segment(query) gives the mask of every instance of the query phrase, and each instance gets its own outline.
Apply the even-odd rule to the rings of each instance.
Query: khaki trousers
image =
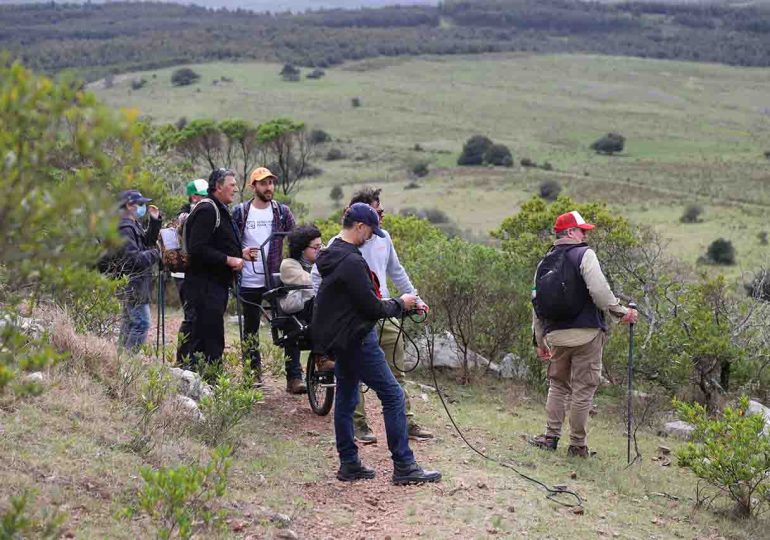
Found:
[[[403,373],[393,367],[393,360],[395,354],[395,362],[398,367],[404,370],[404,338],[402,333],[399,337],[399,330],[390,321],[386,319],[381,332],[379,323],[376,327],[379,337],[380,345],[385,355],[385,359],[391,371],[404,392],[407,422],[410,427],[414,423],[410,405],[410,397],[405,384],[405,378]],[[356,428],[360,428],[367,424],[365,408],[365,394],[359,391],[359,402],[353,414],[354,424]]]
[[[574,347],[563,347],[557,346],[553,348],[553,356],[548,367],[549,389],[546,406],[547,422],[546,435],[560,437],[567,408],[570,409],[569,421],[570,425],[570,445],[579,446],[586,446],[586,427],[594,395],[600,383],[603,347],[606,337],[605,332],[599,332],[593,340],[583,345]]]

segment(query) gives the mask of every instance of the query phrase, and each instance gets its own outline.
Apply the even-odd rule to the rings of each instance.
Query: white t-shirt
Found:
[[[258,248],[268,239],[272,232],[273,220],[273,210],[271,205],[263,209],[257,209],[253,205],[249,205],[248,214],[246,218],[242,244],[242,248],[251,247]],[[244,261],[241,278],[241,286],[247,288],[256,288],[265,287],[264,270],[263,263],[258,251],[256,260],[252,261]],[[269,243],[263,247],[265,257],[267,257],[269,248]]]

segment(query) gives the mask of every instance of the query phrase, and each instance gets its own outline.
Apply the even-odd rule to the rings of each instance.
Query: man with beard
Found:
[[[440,472],[423,470],[416,462],[409,445],[404,393],[388,366],[375,329],[376,322],[386,317],[399,316],[417,305],[418,297],[414,294],[404,294],[398,299],[379,299],[375,284],[375,277],[359,250],[374,234],[384,239],[385,233],[380,229],[378,213],[366,203],[355,203],[348,208],[343,218],[343,229],[338,240],[320,253],[316,263],[322,279],[316,301],[311,328],[314,350],[334,357],[336,384],[334,423],[337,449],[340,461],[337,477],[341,482],[375,478],[375,471],[361,463],[354,437],[353,412],[359,400],[359,381],[363,382],[376,393],[381,402],[388,445],[394,465],[392,481],[396,484],[434,482],[441,479]]]
[[[240,293],[243,307],[244,323],[244,339],[250,364],[256,375],[257,382],[261,384],[261,358],[259,350],[259,329],[261,314],[259,306],[270,282],[266,281],[265,270],[270,274],[279,272],[283,254],[284,236],[270,236],[275,232],[288,232],[295,228],[295,220],[288,206],[273,200],[276,177],[270,170],[260,166],[250,173],[249,182],[254,192],[254,198],[237,206],[233,213],[233,220],[240,233],[243,256],[246,261],[241,274]],[[302,370],[298,359],[293,360],[287,357],[286,364],[287,392],[294,394],[304,393],[306,389],[302,381]],[[261,258],[259,247],[263,245],[266,259],[266,267]]]

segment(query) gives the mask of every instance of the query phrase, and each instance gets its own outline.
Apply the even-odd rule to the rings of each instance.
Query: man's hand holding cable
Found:
[[[242,256],[243,260],[252,261],[256,261],[258,253],[258,249],[253,247],[246,247],[242,249]]]
[[[400,298],[403,303],[405,312],[414,309],[417,304],[418,299],[417,295],[411,294],[403,294]]]
[[[241,271],[243,267],[244,261],[242,258],[227,256],[226,262],[227,266],[236,271]]]

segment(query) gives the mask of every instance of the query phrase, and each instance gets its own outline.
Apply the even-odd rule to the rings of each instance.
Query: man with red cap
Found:
[[[532,445],[548,450],[556,450],[567,408],[570,410],[570,437],[569,456],[589,457],[586,426],[594,394],[599,385],[602,366],[602,353],[608,330],[607,319],[627,324],[636,322],[637,312],[633,309],[623,307],[610,288],[594,251],[585,243],[587,235],[595,226],[585,221],[576,210],[558,216],[554,225],[556,239],[552,248],[538,265],[533,292],[533,328],[538,357],[548,362],[549,391],[546,406],[547,421],[545,433],[529,440]]]

